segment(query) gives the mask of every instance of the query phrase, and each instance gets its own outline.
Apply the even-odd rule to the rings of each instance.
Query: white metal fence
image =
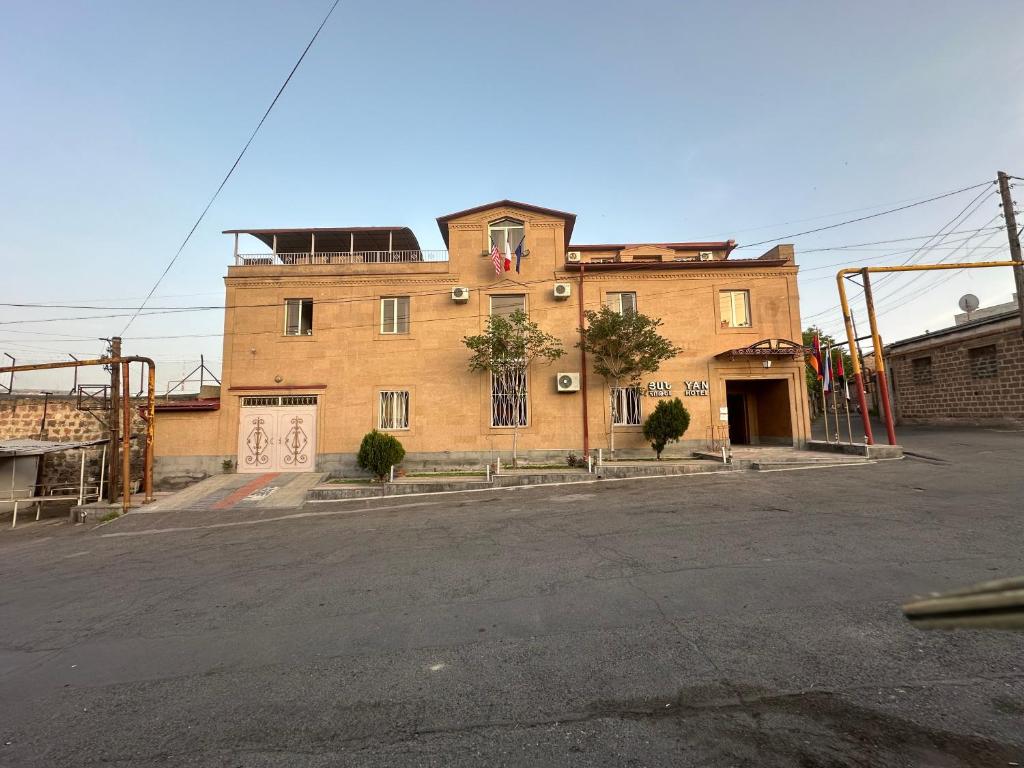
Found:
[[[280,265],[293,266],[316,265],[373,264],[443,262],[448,261],[448,250],[394,250],[390,251],[325,252],[310,253],[306,252],[285,253],[237,254],[235,258],[235,266],[267,266]]]

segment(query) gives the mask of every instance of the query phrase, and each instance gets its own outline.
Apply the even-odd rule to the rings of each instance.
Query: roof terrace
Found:
[[[341,227],[336,228],[262,229],[240,229],[223,231],[234,236],[234,267],[250,267],[324,265],[448,262],[448,250],[422,250],[414,233],[407,227]],[[256,252],[240,252],[239,247],[239,235],[248,235],[259,241],[266,249]]]

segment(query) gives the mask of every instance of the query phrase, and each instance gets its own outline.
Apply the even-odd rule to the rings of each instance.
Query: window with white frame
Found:
[[[527,371],[523,364],[507,366],[491,374],[491,402],[492,418],[491,422],[493,427],[508,427],[525,426],[527,422]]]
[[[727,328],[751,327],[750,300],[749,290],[723,290],[719,292],[721,327]]]
[[[490,314],[507,317],[512,315],[516,310],[526,312],[526,296],[523,294],[515,294],[511,295],[493,295],[490,297],[491,301],[491,307]]]
[[[606,305],[614,311],[624,315],[636,313],[637,307],[636,292],[611,292],[606,295]]]
[[[510,253],[514,252],[520,244],[524,244],[525,230],[523,222],[508,218],[504,218],[489,225],[488,232],[490,240],[488,246],[489,250],[492,243],[497,246],[499,252],[504,253],[506,241]]]
[[[312,335],[313,309],[313,300],[309,297],[299,299],[285,299],[285,335],[291,336]]]
[[[379,409],[378,428],[382,430],[404,430],[409,429],[409,392],[404,390],[388,390],[379,392]]]
[[[636,387],[613,387],[611,391],[612,417],[613,424],[617,426],[637,426],[642,424],[642,398],[640,389]]]
[[[400,296],[398,297],[385,297],[381,299],[381,334],[409,334],[410,310],[410,300],[408,296]]]

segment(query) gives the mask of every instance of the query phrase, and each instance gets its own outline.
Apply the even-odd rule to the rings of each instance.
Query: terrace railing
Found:
[[[390,251],[318,252],[312,253],[306,252],[245,254],[241,253],[235,256],[235,266],[275,266],[279,265],[292,266],[323,265],[416,263],[448,261],[448,250],[394,250]]]

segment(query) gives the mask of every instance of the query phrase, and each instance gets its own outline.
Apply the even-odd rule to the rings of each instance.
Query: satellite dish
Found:
[[[972,294],[966,294],[958,300],[958,305],[961,310],[967,313],[971,313],[979,307],[979,301],[978,297]]]

